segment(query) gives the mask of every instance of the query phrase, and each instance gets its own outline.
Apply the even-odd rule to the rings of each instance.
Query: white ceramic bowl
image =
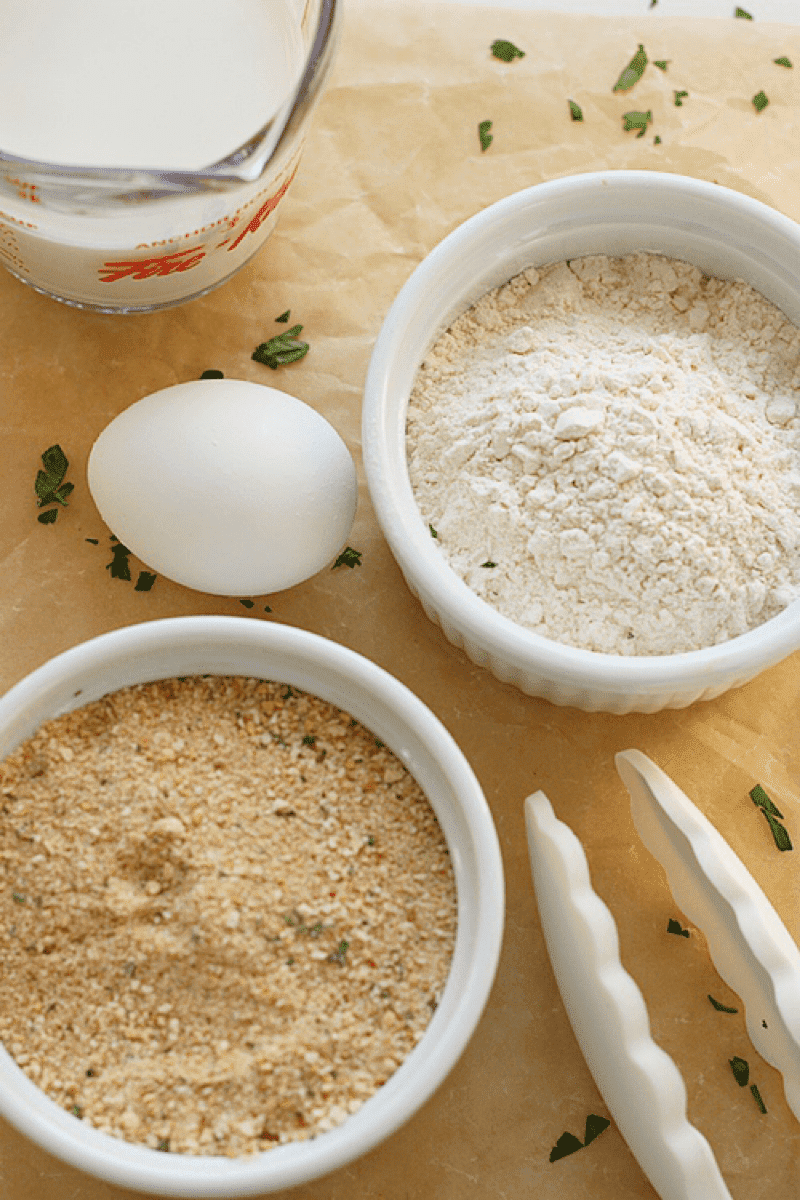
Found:
[[[482,1013],[494,977],[502,937],[504,888],[499,846],[491,815],[477,780],[455,742],[431,711],[402,684],[360,655],[307,631],[245,618],[190,616],[135,625],[100,636],[57,656],[14,686],[0,701],[0,758],[47,720],[130,684],[196,673],[260,677],[293,684],[349,712],[385,742],[412,772],[433,806],[450,848],[458,896],[457,936],[451,969],[441,1000],[420,1043],[385,1084],[340,1126],[309,1141],[277,1146],[251,1158],[236,1159],[164,1153],[110,1137],[75,1118],[45,1095],[0,1047],[0,1114],[29,1138],[60,1159],[116,1185],[157,1195],[228,1198],[267,1193],[318,1178],[363,1154],[400,1127],[435,1090],[459,1058]]]
[[[641,171],[610,171],[562,178],[521,191],[485,209],[454,230],[419,265],[399,293],[386,318],[373,351],[365,389],[362,432],[366,476],[378,520],[409,587],[449,640],[502,681],[515,683],[523,692],[589,711],[652,712],[713,697],[742,684],[800,647],[800,601],[752,631],[710,648],[666,656],[619,656],[578,649],[543,638],[506,618],[481,599],[447,566],[419,513],[409,479],[406,455],[406,415],[416,370],[437,337],[480,296],[527,268],[592,254],[620,255],[646,250],[690,262],[712,276],[745,280],[800,325],[800,226],[765,205],[726,188],[678,175]]]

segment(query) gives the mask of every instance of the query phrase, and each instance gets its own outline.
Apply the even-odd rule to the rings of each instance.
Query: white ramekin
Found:
[[[504,896],[502,865],[494,824],[480,786],[461,751],[434,714],[401,683],[362,656],[331,641],[300,629],[243,618],[216,616],[192,616],[145,623],[107,633],[58,655],[26,677],[0,699],[0,758],[49,719],[127,685],[194,673],[250,676],[293,684],[349,712],[388,745],[409,769],[430,799],[450,848],[458,896],[457,934],[453,960],[442,998],[421,1041],[386,1084],[340,1126],[309,1141],[277,1146],[251,1158],[236,1159],[164,1153],[113,1138],[76,1119],[44,1094],[0,1047],[0,1115],[54,1156],[120,1187],[166,1196],[230,1198],[268,1193],[315,1179],[367,1152],[399,1127],[430,1097],[461,1055],[482,1014],[494,978],[502,936]]]
[[[364,460],[370,493],[380,526],[412,592],[449,640],[502,681],[513,683],[526,693],[589,711],[652,712],[709,698],[744,683],[800,647],[800,600],[752,631],[715,646],[691,652],[660,656],[620,656],[578,649],[542,637],[505,618],[473,592],[445,562],[417,508],[407,469],[406,424],[408,401],[418,367],[436,338],[479,297],[526,268],[593,254],[621,255],[646,250],[693,263],[711,276],[744,280],[800,325],[800,226],[768,206],[724,187],[678,175],[645,171],[609,171],[568,177],[537,185],[499,201],[457,227],[423,260],[400,291],[383,324],[372,355],[365,388],[362,428]]]

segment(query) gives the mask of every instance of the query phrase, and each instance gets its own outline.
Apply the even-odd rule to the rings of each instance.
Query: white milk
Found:
[[[300,27],[304,0],[25,0],[0,0],[0,150],[18,157],[74,167],[112,167],[175,171],[199,170],[223,159],[256,134],[290,100],[305,64],[309,31]],[[148,199],[148,181],[131,184],[131,204],[104,207],[100,190],[86,184],[87,205],[78,211],[71,196],[63,205],[55,189],[34,170],[0,165],[0,263],[37,288],[62,299],[114,311],[159,307],[193,297],[225,280],[250,258],[275,224],[275,211],[296,170],[303,141],[299,135],[280,164],[267,167],[260,178],[223,192],[202,189],[165,200]]]
[[[8,154],[60,164],[193,170],[208,166],[229,154],[259,130],[287,98],[304,56],[293,9],[283,0],[25,0],[0,0],[0,148]]]

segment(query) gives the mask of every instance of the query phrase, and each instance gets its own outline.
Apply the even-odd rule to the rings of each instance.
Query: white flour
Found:
[[[525,272],[480,300],[441,337],[419,370],[408,413],[409,470],[418,505],[448,563],[475,592],[507,617],[553,640],[603,652],[654,655],[697,649],[740,635],[776,614],[800,594],[800,426],[795,396],[800,381],[800,331],[748,285],[709,278],[688,264],[644,253],[620,259],[589,257]]]

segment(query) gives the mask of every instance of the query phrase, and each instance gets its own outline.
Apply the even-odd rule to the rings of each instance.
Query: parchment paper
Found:
[[[236,600],[196,594],[160,578],[147,594],[109,574],[110,540],[86,490],[84,465],[93,440],[112,417],[142,395],[213,368],[289,390],[327,415],[359,457],[360,397],[370,349],[392,298],[419,260],[455,225],[491,201],[541,180],[591,169],[640,167],[685,173],[739,189],[800,220],[800,32],[743,20],[672,21],[653,11],[622,19],[349,0],[335,73],[314,121],[301,170],[276,232],[258,257],[229,284],[197,302],[158,314],[125,318],[83,313],[41,297],[6,274],[0,275],[2,516],[0,520],[0,691],[58,651],[121,624],[187,613],[227,613],[306,627],[365,653],[404,681],[438,714],[462,746],[486,790],[502,843],[508,890],[506,943],[491,1003],[462,1060],[429,1104],[390,1140],[353,1166],[290,1194],[298,1200],[563,1200],[652,1200],[652,1191],[613,1125],[589,1147],[552,1165],[548,1152],[565,1129],[582,1136],[586,1114],[606,1112],[569,1027],[544,948],[528,867],[521,801],[540,787],[585,844],[596,888],[617,919],[624,962],[644,991],[656,1039],[676,1060],[688,1084],[690,1115],[710,1140],[735,1200],[793,1200],[800,1187],[800,1130],[784,1101],[780,1077],[752,1050],[739,1015],[715,1013],[706,996],[737,1003],[711,967],[702,936],[690,926],[690,939],[666,934],[668,918],[681,919],[660,870],[637,839],[612,761],[615,750],[638,746],[669,772],[731,842],[799,938],[800,821],[797,733],[800,661],[796,655],[740,690],[689,710],[620,718],[557,708],[500,684],[448,644],[410,595],[377,528],[363,483],[351,545],[364,554],[361,567],[325,571],[304,585],[244,607]],[[0,1189],[5,1200],[118,1200],[127,1193],[61,1165],[0,1122]],[[76,490],[54,526],[37,524],[33,483],[41,452],[55,441],[64,446]],[[287,307],[312,345],[306,359],[275,374],[249,357]],[[797,850],[780,854],[747,792],[759,780],[783,811]],[[665,74],[651,65],[632,93],[613,95],[612,86],[641,41],[651,59],[668,59]],[[762,1116],[727,1066],[733,1054],[747,1058],[769,1112]],[[622,113],[652,109],[654,122],[643,139],[622,131]],[[488,53],[495,38],[511,39],[527,57],[503,65]],[[482,154],[476,126],[493,121],[493,144]],[[763,89],[770,102],[758,115],[750,98]],[[583,123],[569,120],[568,98],[583,108]],[[672,103],[675,89],[690,92],[681,108]],[[792,70],[772,64],[782,54],[798,65]]]

